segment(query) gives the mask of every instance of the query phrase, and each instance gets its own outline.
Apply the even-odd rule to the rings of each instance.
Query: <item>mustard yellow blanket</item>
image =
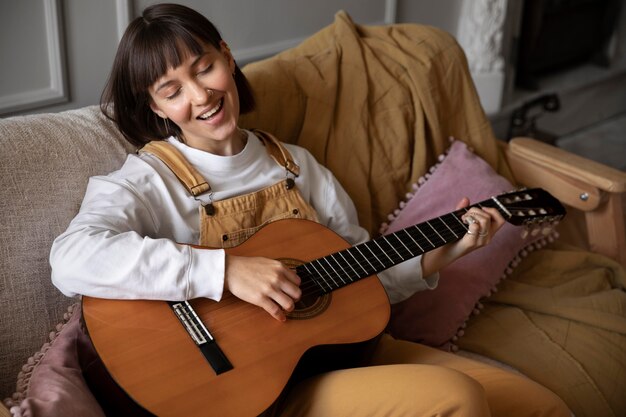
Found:
[[[300,45],[269,59],[248,65],[243,69],[252,86],[259,105],[256,112],[243,118],[243,125],[264,129],[275,134],[280,140],[298,144],[310,150],[317,159],[331,170],[355,201],[361,224],[375,234],[387,215],[394,210],[410,188],[448,147],[450,135],[464,140],[503,175],[510,177],[507,167],[498,151],[491,127],[480,105],[462,50],[450,35],[434,28],[415,25],[396,25],[384,27],[356,26],[344,12],[338,12],[334,23],[306,40]]]
[[[461,348],[485,355],[508,364],[554,391],[566,401],[577,417],[626,417],[626,273],[618,264],[604,257],[572,248],[559,247],[535,252],[520,264],[512,276],[500,284],[499,291],[490,298],[482,312],[470,320],[465,335],[458,341]]]
[[[462,139],[503,176],[512,179],[478,99],[462,50],[451,36],[435,28],[413,25],[370,27],[356,25],[341,11],[333,23],[294,48],[269,59],[246,66],[243,70],[251,82],[259,108],[243,119],[244,126],[266,129],[285,141],[296,143],[308,149],[335,174],[355,202],[361,223],[373,234],[410,188],[448,146],[450,136]],[[483,313],[473,318],[460,344],[463,348],[507,363],[556,392],[567,402],[577,417],[624,417],[626,412],[626,279],[623,269],[605,258],[578,251],[560,248],[535,252],[523,262],[486,305]]]

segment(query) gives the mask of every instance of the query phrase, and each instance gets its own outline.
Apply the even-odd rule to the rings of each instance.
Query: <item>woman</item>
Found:
[[[239,115],[255,108],[252,94],[225,41],[207,19],[185,6],[164,4],[146,7],[142,16],[131,22],[120,44],[102,102],[103,112],[115,122],[128,141],[143,148],[138,155],[130,155],[122,168],[108,176],[91,178],[80,212],[64,233],[56,239],[51,252],[54,284],[65,294],[113,298],[183,300],[204,297],[219,301],[225,291],[261,308],[277,320],[284,321],[302,294],[300,276],[277,260],[257,257],[234,256],[221,249],[197,248],[188,244],[222,249],[239,245],[265,224],[281,218],[305,218],[322,223],[353,244],[370,239],[359,225],[354,205],[337,180],[304,149],[276,141],[270,134],[238,128]],[[368,360],[372,366],[323,373],[296,384],[268,413],[279,415],[333,416],[344,415],[454,415],[480,416],[569,415],[566,406],[549,391],[523,378],[412,343],[396,341],[384,336]],[[505,221],[495,209],[470,208],[464,216],[469,231],[458,242],[441,247],[378,274],[392,303],[401,301],[417,291],[435,287],[439,269],[461,256],[488,243]],[[465,198],[458,207],[470,204]]]

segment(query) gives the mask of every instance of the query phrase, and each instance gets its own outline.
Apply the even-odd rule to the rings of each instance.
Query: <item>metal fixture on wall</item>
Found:
[[[557,136],[537,128],[537,119],[545,115],[546,112],[557,112],[560,108],[560,101],[557,94],[551,94],[545,94],[524,103],[513,111],[511,115],[507,137],[507,141],[514,137],[521,136],[531,137],[544,142],[554,145]]]

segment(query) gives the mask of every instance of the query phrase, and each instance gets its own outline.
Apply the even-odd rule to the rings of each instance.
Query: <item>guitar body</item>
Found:
[[[141,406],[157,416],[256,416],[268,408],[281,393],[304,354],[312,348],[319,346],[357,343],[374,338],[383,331],[388,321],[390,309],[386,293],[376,276],[371,276],[325,295],[310,306],[299,309],[284,323],[278,322],[261,308],[242,301],[226,291],[220,303],[203,298],[189,301],[232,365],[232,369],[217,375],[165,301],[111,300],[83,297],[83,316],[91,339],[101,359],[116,382]],[[231,255],[261,256],[280,260],[292,267],[344,249],[351,246],[329,229],[311,221],[290,219],[271,223],[260,230],[242,245],[226,250]]]

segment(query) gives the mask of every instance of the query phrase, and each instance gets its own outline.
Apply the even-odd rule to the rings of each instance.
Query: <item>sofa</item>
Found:
[[[355,201],[362,225],[377,237],[409,214],[411,204],[444,169],[452,143],[460,143],[489,170],[515,187],[542,187],[560,200],[568,210],[565,219],[544,233],[544,238],[513,247],[525,251],[496,272],[487,292],[477,293],[461,323],[452,323],[453,332],[439,339],[418,333],[424,329],[403,326],[417,318],[413,306],[394,306],[389,331],[396,336],[422,342],[526,374],[561,395],[576,416],[626,416],[623,394],[626,390],[625,341],[626,336],[624,195],[626,191],[626,174],[527,137],[504,142],[495,138],[472,83],[462,50],[451,36],[434,28],[414,24],[374,27],[355,25],[346,13],[340,12],[333,23],[298,46],[273,57],[244,67],[258,102],[257,111],[242,117],[243,126],[265,129],[283,140],[306,147],[333,172]],[[54,345],[79,300],[65,297],[51,284],[48,257],[52,240],[64,230],[78,210],[89,177],[113,171],[122,164],[127,154],[136,151],[94,105],[58,113],[37,114],[0,119],[0,253],[0,298],[1,302],[0,389],[0,416],[21,415],[19,403],[29,396],[30,377]],[[450,310],[455,302],[439,299],[439,307]]]

